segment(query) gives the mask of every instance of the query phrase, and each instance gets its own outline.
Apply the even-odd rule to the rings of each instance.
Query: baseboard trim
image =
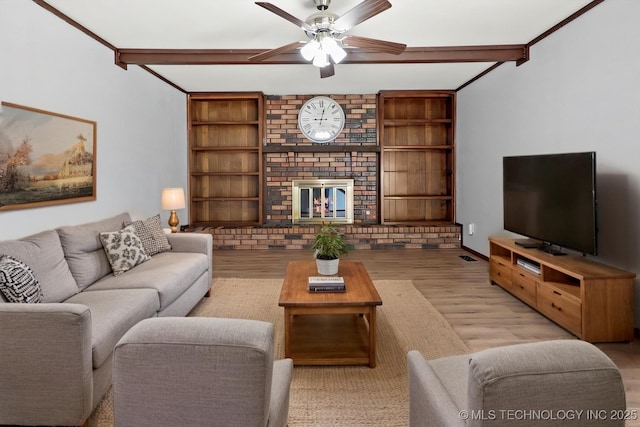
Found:
[[[486,261],[489,261],[489,258],[486,256],[478,252],[463,245],[462,248],[464,250]]]

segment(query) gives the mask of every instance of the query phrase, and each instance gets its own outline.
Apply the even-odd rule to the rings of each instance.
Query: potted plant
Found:
[[[351,246],[346,243],[343,235],[338,232],[335,228],[329,225],[322,225],[315,237],[315,239],[311,247],[314,251],[319,274],[324,275],[330,275],[337,274],[340,256],[347,253]]]

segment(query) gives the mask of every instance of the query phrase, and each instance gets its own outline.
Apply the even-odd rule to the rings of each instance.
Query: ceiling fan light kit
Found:
[[[263,52],[249,58],[250,61],[264,60],[282,53],[296,49],[302,44],[304,44],[300,50],[302,57],[320,69],[321,78],[329,77],[334,75],[334,65],[343,61],[347,56],[347,52],[342,46],[349,46],[352,50],[363,49],[395,54],[397,55],[405,51],[406,45],[398,43],[355,36],[344,36],[342,35],[356,25],[374,16],[391,7],[391,3],[386,0],[365,0],[357,5],[341,16],[326,11],[331,0],[314,0],[316,7],[319,11],[311,15],[304,21],[297,18],[276,6],[266,2],[256,2],[256,5],[260,6],[302,28],[309,40],[305,42],[293,43]]]
[[[330,64],[327,57],[330,56],[333,63],[338,64],[347,56],[346,52],[332,36],[322,33],[320,33],[304,45],[299,51],[305,60],[310,61],[317,67],[324,67]]]

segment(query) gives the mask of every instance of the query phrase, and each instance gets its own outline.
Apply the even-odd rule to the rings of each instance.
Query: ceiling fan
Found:
[[[399,55],[405,50],[406,44],[397,43],[381,40],[344,34],[355,26],[391,7],[391,3],[386,0],[364,0],[341,16],[336,15],[327,11],[331,0],[313,0],[319,12],[312,14],[304,21],[295,17],[271,3],[265,2],[254,2],[258,5],[302,28],[309,41],[298,41],[254,55],[248,58],[251,61],[261,61],[285,52],[300,48],[301,55],[320,69],[321,79],[335,75],[334,65],[340,62],[348,55],[343,47],[366,49]]]

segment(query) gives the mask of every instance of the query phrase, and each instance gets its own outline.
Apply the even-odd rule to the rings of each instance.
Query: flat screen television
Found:
[[[516,156],[503,157],[503,179],[504,229],[534,239],[540,248],[556,254],[563,253],[553,246],[574,250],[586,254],[597,255],[596,152],[590,152]],[[525,246],[533,246],[531,241],[515,241]]]

